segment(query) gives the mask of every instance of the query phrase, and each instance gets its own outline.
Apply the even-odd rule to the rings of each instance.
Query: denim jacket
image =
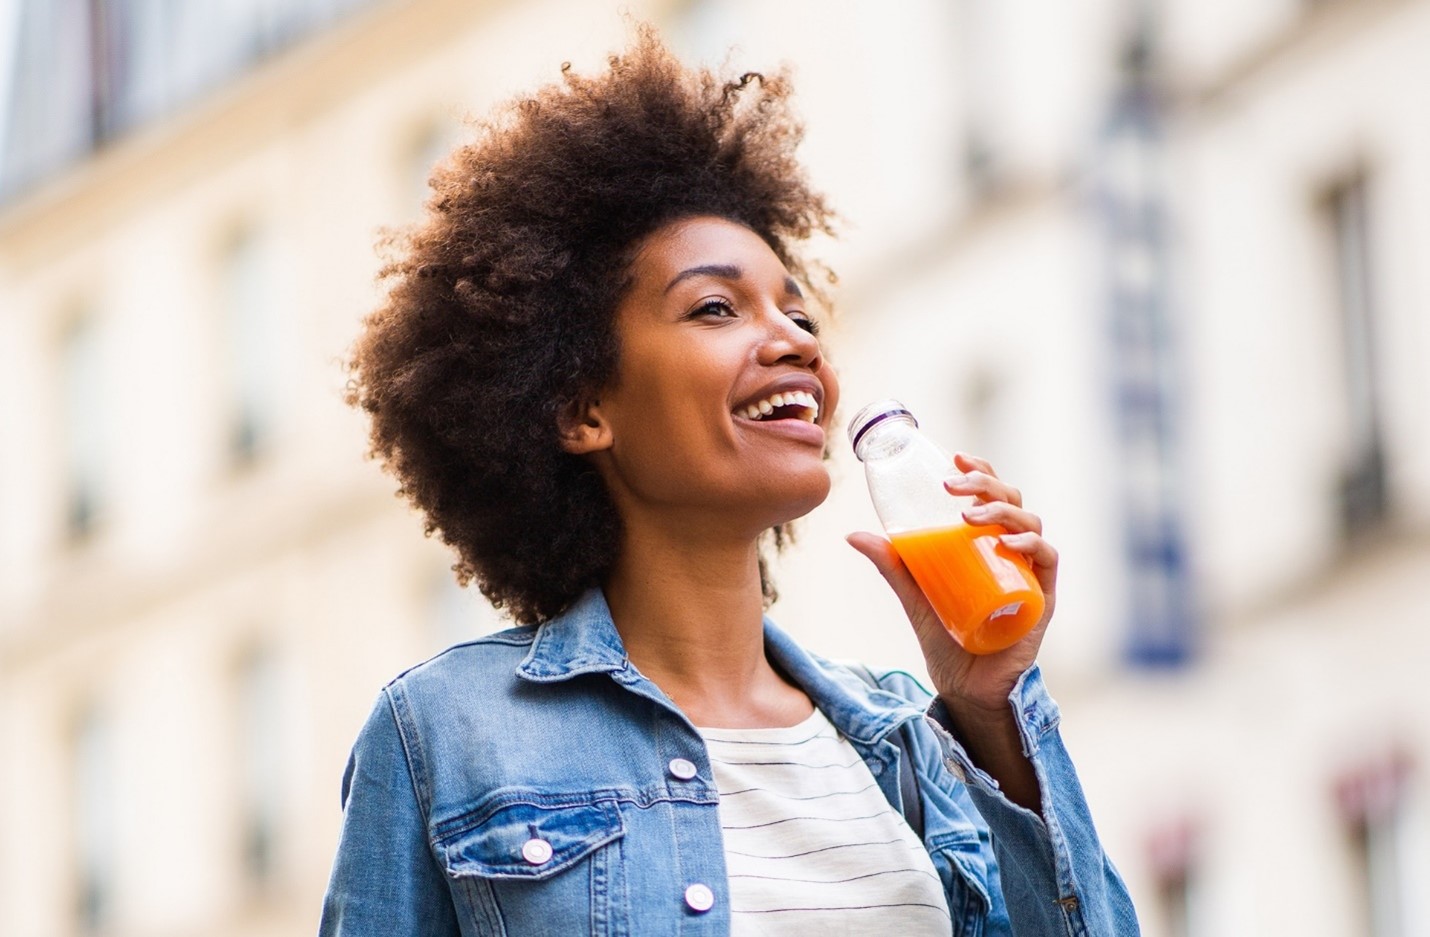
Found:
[[[319,928],[324,937],[396,937],[400,935],[727,935],[731,926],[716,785],[701,736],[665,694],[630,664],[601,593],[592,590],[564,615],[540,626],[516,628],[454,647],[398,677],[383,690],[354,748],[343,783],[344,824]],[[900,755],[890,733],[912,721],[911,753],[924,805],[924,842],[946,890],[954,935],[1136,935],[1138,926],[1125,887],[1100,846],[1080,786],[1057,730],[1059,715],[1035,667],[1024,675],[1009,698],[1042,789],[1042,817],[1008,801],[944,728],[948,716],[913,679],[897,671],[882,675],[876,690],[848,669],[813,656],[766,620],[766,651],[861,754],[890,803],[900,808]]]

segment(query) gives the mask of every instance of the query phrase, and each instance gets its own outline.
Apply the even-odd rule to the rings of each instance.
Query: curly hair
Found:
[[[789,109],[790,84],[783,73],[723,79],[704,69],[687,70],[644,25],[626,53],[611,56],[603,74],[584,78],[563,64],[561,81],[505,104],[435,170],[423,221],[386,243],[393,257],[380,274],[390,285],[383,305],[368,316],[348,362],[347,402],[369,414],[371,453],[399,480],[399,491],[424,514],[426,535],[438,534],[459,556],[453,568],[462,586],[475,580],[486,597],[522,624],[549,620],[608,575],[621,542],[622,522],[594,466],[559,446],[559,415],[610,382],[618,366],[614,311],[629,282],[629,262],[641,240],[670,221],[697,215],[715,215],[745,225],[764,240],[792,273],[820,294],[792,245],[818,231],[832,233],[833,216],[823,197],[811,189],[794,155],[803,130]],[[761,556],[766,597],[773,595]]]

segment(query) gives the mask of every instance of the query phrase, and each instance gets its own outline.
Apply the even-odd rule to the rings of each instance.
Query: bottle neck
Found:
[[[890,412],[873,416],[858,432],[854,447],[857,458],[863,462],[875,461],[897,453],[907,446],[917,427],[916,421],[906,412]]]

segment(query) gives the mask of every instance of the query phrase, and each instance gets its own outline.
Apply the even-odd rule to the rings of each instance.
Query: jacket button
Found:
[[[691,885],[684,891],[684,898],[687,906],[694,911],[701,913],[708,911],[713,906],[715,899],[712,890],[704,884],[697,883]]]
[[[692,762],[683,758],[675,758],[670,761],[668,765],[668,769],[671,775],[680,780],[690,780],[696,776],[698,772],[696,765]]]
[[[553,849],[550,843],[537,837],[526,841],[521,850],[524,860],[533,865],[541,865],[552,859]]]

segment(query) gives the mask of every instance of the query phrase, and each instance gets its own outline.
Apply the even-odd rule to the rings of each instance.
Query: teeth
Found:
[[[793,392],[777,393],[745,408],[737,414],[748,419],[757,420],[772,413],[776,408],[790,406],[802,407],[804,411],[797,416],[808,422],[815,422],[818,416],[818,404],[813,394],[805,391],[791,391]]]

